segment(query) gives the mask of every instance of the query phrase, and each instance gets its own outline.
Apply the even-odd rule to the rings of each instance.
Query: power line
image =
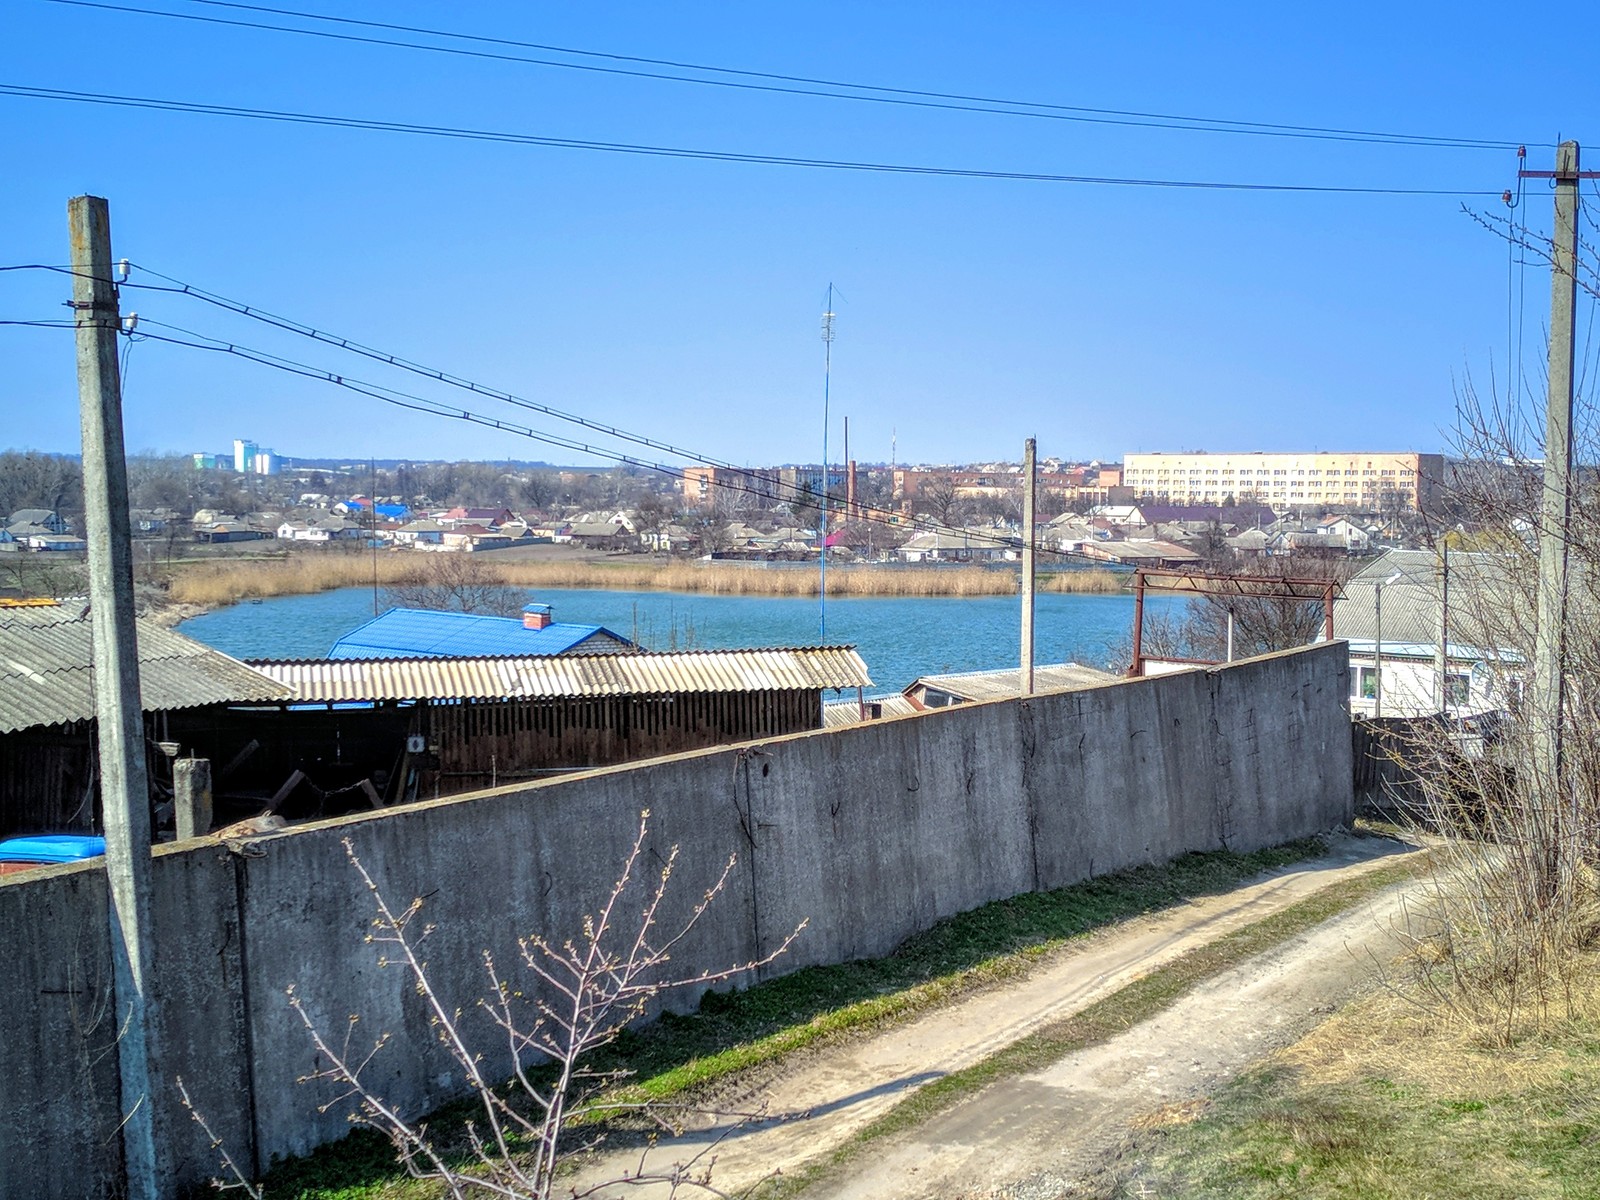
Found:
[[[453,387],[586,428],[594,432],[693,461],[742,477],[759,486],[745,487],[712,477],[712,485],[769,499],[790,502],[815,498],[803,486],[785,484],[766,473],[739,467],[717,458],[505,392],[309,326],[303,323],[207,291],[143,265],[129,262],[128,267],[167,281],[168,286],[121,281],[119,287],[192,297],[227,311]],[[139,334],[159,340],[217,352],[231,353],[268,366],[348,388],[405,407],[455,419],[468,419],[462,410],[414,394],[358,380],[149,318],[141,323],[170,329],[210,344],[185,343],[157,335]],[[627,465],[668,472],[681,481],[685,476],[681,470],[605,451],[591,445],[555,435],[538,434],[524,426],[472,414],[472,422],[530,437],[560,448],[599,455]],[[72,275],[71,269],[38,264],[25,264],[0,270],[39,269]],[[878,518],[862,516],[899,527],[900,522],[886,514]],[[934,531],[968,532],[939,524]],[[825,469],[821,486],[827,486]]]
[[[607,436],[753,478],[762,478],[756,473],[682,447],[519,396],[318,329],[307,324],[209,292],[140,264],[129,264],[136,269],[167,281],[170,286],[129,283],[127,287],[189,296],[216,307],[307,338],[437,382],[576,425]]]
[[[741,78],[701,78],[633,68],[568,62],[508,53],[290,26],[267,22],[172,11],[96,0],[49,0],[57,4],[384,47],[617,76],[774,94],[783,94],[854,102],[1103,125],[1286,138],[1461,149],[1516,149],[1518,143],[1480,139],[1296,125],[1099,108],[881,86],[630,56],[284,9],[211,0],[190,0],[208,6],[388,31],[637,64]]]
[[[611,142],[348,117],[98,93],[0,83],[0,94],[38,99],[287,123],[496,143],[571,149],[630,155],[855,172],[1065,184],[1276,193],[1407,196],[1499,196],[1499,192],[1486,190],[1351,186],[1182,180],[969,169],[747,153]]]
[[[307,379],[331,384],[403,409],[495,429],[561,449],[607,459],[617,464],[660,473],[681,482],[687,477],[684,470],[493,417],[471,410],[334,372],[164,322],[144,318],[140,323],[140,339],[230,355]],[[912,528],[962,536],[975,545],[1017,546],[1021,539],[999,534],[992,535],[934,522],[917,522]],[[774,488],[791,488],[795,495],[788,497],[713,476],[708,482],[727,491],[772,500],[812,498],[803,488],[770,480],[762,480]],[[908,527],[893,515],[868,508],[859,512],[857,520],[904,529]],[[146,326],[168,329],[197,341],[191,341],[146,331]]]

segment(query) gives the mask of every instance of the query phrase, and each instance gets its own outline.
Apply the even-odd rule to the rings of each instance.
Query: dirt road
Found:
[[[895,1143],[876,1148],[849,1180],[817,1188],[819,1197],[1052,1196],[1118,1138],[1127,1118],[1169,1100],[1199,1092],[1293,1034],[1357,983],[1361,970],[1345,948],[1379,939],[1381,910],[1390,900],[1359,909],[1205,984],[1162,1016],[1101,1047],[1070,1056],[1051,1070],[997,1084]],[[1072,1014],[1191,949],[1289,906],[1335,882],[1375,868],[1406,848],[1380,839],[1338,838],[1327,854],[1234,891],[1124,923],[1048,956],[1024,980],[969,995],[934,1011],[851,1042],[800,1055],[738,1106],[765,1105],[765,1119],[731,1131],[719,1120],[659,1144],[652,1157],[657,1163],[687,1160],[718,1139],[714,1179],[720,1190],[737,1191],[778,1170],[788,1173],[840,1145],[910,1090],[982,1059],[1050,1022]],[[638,1167],[637,1153],[604,1157],[586,1166],[570,1184],[581,1189]],[[1018,1192],[996,1186],[1029,1179]]]

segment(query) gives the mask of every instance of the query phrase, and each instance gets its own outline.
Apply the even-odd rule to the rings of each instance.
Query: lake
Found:
[[[1019,651],[1020,603],[1014,597],[869,597],[829,599],[827,607],[828,642],[854,644],[866,662],[877,690],[898,691],[920,675],[1016,666]],[[553,604],[557,620],[601,625],[656,650],[815,645],[818,639],[817,599],[601,590],[537,589],[528,599]],[[338,638],[373,617],[372,590],[353,588],[235,605],[181,622],[178,631],[238,658],[321,658]],[[1050,593],[1037,596],[1035,624],[1036,661],[1041,664],[1071,661],[1107,667],[1117,646],[1131,638],[1132,596]],[[1187,601],[1180,596],[1148,596],[1147,613],[1177,612]]]

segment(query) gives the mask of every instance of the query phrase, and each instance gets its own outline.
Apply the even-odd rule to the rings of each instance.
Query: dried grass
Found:
[[[1600,955],[1590,954],[1573,964],[1573,974],[1588,983],[1574,991],[1572,1017],[1556,1026],[1529,1016],[1509,1045],[1502,1044],[1502,1027],[1497,1021],[1476,1019],[1462,1009],[1443,1010],[1420,1006],[1403,985],[1382,989],[1352,1003],[1277,1056],[1279,1062],[1295,1070],[1301,1087],[1312,1089],[1342,1085],[1379,1075],[1401,1086],[1413,1086],[1442,1101],[1465,1100],[1529,1090],[1553,1079],[1566,1069],[1568,1054],[1560,1045],[1564,1033],[1600,1024]]]
[[[514,587],[694,592],[700,594],[804,597],[818,594],[818,573],[801,569],[777,569],[736,564],[696,564],[677,561],[569,562],[520,562],[484,558],[495,582]],[[346,587],[371,586],[376,575],[379,586],[412,583],[426,569],[426,555],[390,551],[377,556],[324,554],[291,556],[274,560],[199,564],[183,568],[170,583],[169,598],[173,603],[212,607],[249,599],[313,593]],[[860,566],[829,569],[828,595],[842,597],[968,597],[1016,594],[1018,583],[1016,573],[971,566]],[[1122,580],[1107,570],[1062,572],[1042,579],[1040,591],[1105,594],[1121,592]]]

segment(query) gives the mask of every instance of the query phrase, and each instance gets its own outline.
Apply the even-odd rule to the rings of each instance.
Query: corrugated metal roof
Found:
[[[566,652],[598,634],[627,641],[599,625],[556,622],[539,631],[526,628],[520,619],[476,614],[398,608],[389,610],[338,639],[329,652],[329,659],[372,659],[558,655]]]
[[[1379,556],[1346,583],[1334,606],[1334,636],[1355,641],[1373,641],[1378,635],[1378,586],[1382,584],[1381,613],[1383,642],[1437,645],[1440,636],[1442,592],[1439,557],[1432,551],[1395,550]],[[1514,558],[1498,554],[1454,552],[1449,556],[1449,621],[1451,642],[1511,649],[1531,644],[1536,581],[1531,570],[1520,571]]]
[[[330,703],[412,700],[498,699],[680,694],[702,692],[838,689],[872,686],[866,665],[851,646],[837,646],[610,655],[361,659],[294,661],[254,661],[252,667],[289,687],[297,703]]]
[[[95,715],[92,663],[92,635],[86,603],[77,600],[50,607],[0,607],[0,733],[91,718]],[[221,703],[278,700],[287,694],[282,685],[236,660],[150,622],[137,621],[142,707],[148,712],[177,710]]]
[[[864,718],[861,714],[861,706],[855,698],[828,703],[823,706],[824,726],[828,728],[839,728],[852,726],[874,718]],[[868,706],[876,706],[882,718],[917,714],[922,711],[904,694],[893,694],[888,696],[868,697],[865,702]]]
[[[922,676],[905,689],[906,694],[912,694],[921,689],[934,689],[971,702],[1017,698],[1020,690],[1020,668]],[[1062,691],[1094,686],[1115,681],[1118,677],[1109,673],[1074,663],[1048,665],[1036,665],[1034,671],[1034,689],[1036,693]]]

